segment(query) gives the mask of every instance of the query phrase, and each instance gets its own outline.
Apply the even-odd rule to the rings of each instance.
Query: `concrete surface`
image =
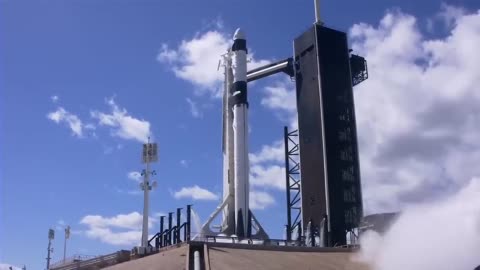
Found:
[[[166,270],[180,270],[185,269],[186,263],[186,258],[188,250],[188,245],[184,245],[177,248],[177,247],[167,250],[161,252],[157,254],[151,255],[146,257],[133,260],[105,268],[103,269],[114,270],[155,270],[159,269]]]
[[[368,266],[351,260],[355,253],[353,252],[312,252],[298,251],[262,250],[245,249],[218,247],[209,247],[209,252],[210,270],[217,270],[229,269],[242,270],[264,269],[268,270],[281,269],[292,269],[296,270],[309,269],[336,270],[369,270]]]
[[[192,255],[194,250],[201,250],[203,270],[250,270],[263,269],[267,270],[284,269],[302,270],[306,269],[337,270],[372,270],[366,265],[353,260],[358,250],[343,248],[317,248],[282,246],[270,246],[241,244],[209,243],[193,242],[188,245],[184,245],[177,247],[168,248],[157,254],[133,260],[105,268],[109,270],[128,270],[132,269],[145,270],[170,270],[185,269],[187,264],[194,258],[189,258],[189,248]],[[194,264],[189,264],[192,269]]]

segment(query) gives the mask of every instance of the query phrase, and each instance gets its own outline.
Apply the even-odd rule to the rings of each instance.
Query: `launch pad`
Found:
[[[293,43],[294,55],[286,59],[247,71],[247,37],[240,28],[235,31],[231,48],[223,55],[224,83],[222,116],[223,190],[222,201],[204,224],[198,235],[190,235],[191,208],[187,206],[187,223],[180,223],[181,208],[177,209],[177,225],[172,224],[173,212],[169,213],[168,228],[164,228],[164,216],[161,220],[160,231],[148,241],[148,246],[157,251],[169,246],[195,241],[266,246],[319,247],[338,247],[355,246],[363,214],[353,87],[368,78],[366,60],[348,50],[347,34],[327,27],[315,22],[312,27],[296,38]],[[249,179],[248,83],[277,73],[284,73],[295,81],[298,118],[298,130],[290,131],[285,127],[284,132],[285,154],[285,177],[287,204],[286,239],[279,240],[271,239],[249,207],[250,184]],[[212,222],[221,217],[220,225],[213,227]]]
[[[163,250],[159,253],[141,259],[128,261],[120,264],[105,268],[111,270],[150,269],[165,269],[169,270],[186,269],[211,270],[222,269],[230,269],[234,270],[241,269],[332,269],[353,270],[369,270],[369,266],[355,260],[356,253],[356,249],[348,248],[324,248],[277,246],[272,246],[203,242],[196,242],[194,241],[187,244],[182,244]]]
[[[352,87],[368,78],[366,62],[362,57],[351,54],[348,45],[346,33],[325,27],[317,22],[312,27],[294,40],[294,56],[247,72],[246,62],[247,50],[245,34],[239,29],[235,32],[233,45],[223,57],[224,76],[223,121],[223,142],[222,146],[224,162],[223,201],[203,226],[201,237],[219,236],[266,240],[269,237],[249,208],[248,114],[247,83],[281,72],[286,74],[295,80],[298,117],[298,131],[289,132],[285,129],[285,152],[287,199],[287,240],[291,242],[293,234],[303,241],[303,245],[328,247],[348,245],[347,234],[355,235],[362,217],[362,202],[355,113]],[[218,231],[211,230],[211,223],[222,212],[222,223]],[[292,151],[299,155],[299,159],[291,159]],[[297,210],[297,216],[292,220],[292,210]],[[289,140],[295,145],[289,149]],[[294,173],[301,177],[291,177]],[[294,189],[298,192],[291,196]],[[291,161],[295,163],[290,169]]]

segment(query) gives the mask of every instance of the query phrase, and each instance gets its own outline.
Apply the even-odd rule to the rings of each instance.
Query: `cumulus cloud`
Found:
[[[99,240],[102,242],[113,245],[126,246],[134,246],[139,245],[142,232],[141,230],[132,230],[120,232],[113,232],[110,228],[100,227],[90,227],[86,232],[86,236],[90,238]]]
[[[127,178],[134,181],[139,183],[142,182],[142,177],[140,172],[136,171],[132,171],[127,173]]]
[[[193,185],[195,186],[181,188],[179,191],[174,192],[173,196],[177,199],[186,198],[190,198],[194,200],[218,200],[219,196],[208,190],[200,187],[197,185]]]
[[[137,212],[132,212],[128,214],[120,214],[116,216],[112,217],[105,217],[98,215],[88,215],[83,218],[80,223],[88,225],[94,227],[112,227],[128,229],[137,229],[141,227],[143,219],[141,214]]]
[[[261,191],[251,191],[249,195],[249,203],[250,209],[255,210],[263,210],[275,204],[275,200],[274,199],[269,193]]]
[[[50,97],[51,101],[54,103],[56,103],[59,99],[60,98],[56,95],[54,95]]]
[[[47,118],[53,121],[58,124],[63,123],[67,125],[70,129],[72,131],[72,135],[81,138],[83,135],[83,129],[84,127],[82,122],[78,116],[67,111],[62,107],[58,107],[56,111],[51,112],[47,114]]]
[[[225,53],[230,43],[226,36],[218,31],[209,31],[201,34],[197,34],[192,40],[183,40],[177,49],[170,49],[167,44],[163,44],[157,59],[161,62],[169,64],[177,77],[186,80],[199,87],[198,93],[215,93],[219,84],[222,79],[222,73],[215,70],[221,55]]]
[[[361,252],[357,259],[371,265],[373,270],[398,270],[402,269],[419,270],[448,270],[452,269],[465,270],[471,270],[480,265],[478,253],[480,249],[480,178],[474,178],[459,192],[452,196],[431,203],[408,207],[384,236],[380,235],[374,232],[367,232],[361,236]]]
[[[297,126],[296,100],[295,85],[289,80],[280,80],[275,82],[271,85],[264,88],[263,91],[264,96],[261,101],[261,104],[266,107],[277,112],[279,117],[288,125],[294,130]]]
[[[286,188],[285,183],[285,153],[283,141],[279,140],[267,145],[263,145],[259,152],[249,154],[250,166],[250,185],[254,187],[259,187],[270,188],[278,190],[283,190]]]
[[[202,33],[198,33],[191,39],[183,40],[177,48],[171,49],[167,44],[163,44],[157,57],[158,61],[168,65],[177,77],[192,83],[195,87],[196,94],[208,94],[213,96],[220,97],[220,87],[223,76],[221,71],[217,71],[221,55],[225,54],[233,42],[230,34],[225,33],[219,30],[211,30]],[[247,66],[252,69],[268,63],[270,61],[264,60],[255,60],[252,53],[248,56],[252,59]]]
[[[82,218],[80,222],[88,227],[84,232],[87,237],[99,240],[105,243],[113,245],[120,245],[124,246],[129,245],[133,246],[139,244],[142,232],[141,231],[143,216],[137,212],[133,212],[128,214],[121,214],[111,217],[105,217],[98,215],[88,215]],[[154,224],[154,218],[149,217],[149,228]]]
[[[250,153],[249,156],[251,166],[250,173],[250,182],[252,186],[258,186],[283,190],[285,189],[285,151],[283,139],[274,141],[270,144],[263,145],[260,150],[255,153]],[[297,123],[296,100],[294,84],[290,81],[286,80],[279,80],[268,86],[263,89],[263,96],[261,102],[262,105],[271,110],[292,130],[297,128]]]
[[[274,161],[279,163],[284,162],[284,156],[285,152],[284,151],[283,141],[279,140],[274,142],[270,145],[264,145],[259,152],[255,153],[250,153],[249,155],[249,159],[251,164],[256,164],[265,162]]]
[[[113,98],[107,100],[107,104],[111,107],[111,113],[105,113],[97,111],[91,111],[91,117],[97,119],[100,126],[104,126],[111,127],[112,136],[116,136],[125,139],[136,140],[143,143],[147,142],[149,136],[151,136],[150,123],[145,120],[138,119],[128,114],[127,110],[118,106],[115,102]]]
[[[416,17],[396,11],[387,13],[378,25],[356,24],[350,30],[351,43],[353,51],[367,58],[371,77],[354,89],[363,186],[364,204],[367,212],[394,211],[409,203],[421,202],[454,192],[465,185],[471,177],[480,174],[480,167],[472,164],[480,164],[480,127],[480,94],[476,87],[480,82],[480,70],[473,56],[480,45],[480,12],[468,14],[459,12],[449,12],[448,20],[453,20],[451,31],[444,37],[436,39],[428,39],[421,33]]]
[[[283,166],[275,165],[253,165],[250,169],[250,184],[253,186],[257,186],[273,188],[283,190],[285,189],[285,170]]]

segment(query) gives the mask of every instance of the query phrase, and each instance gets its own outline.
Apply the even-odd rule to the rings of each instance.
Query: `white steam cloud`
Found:
[[[371,231],[364,233],[360,240],[362,248],[358,259],[371,265],[373,270],[473,270],[480,265],[480,178],[473,178],[467,186],[456,194],[442,201],[407,208],[387,232],[383,236]]]

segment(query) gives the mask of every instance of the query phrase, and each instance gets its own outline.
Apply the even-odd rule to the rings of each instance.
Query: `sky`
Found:
[[[314,20],[313,1],[264,1],[167,1],[87,0],[50,1],[0,0],[0,270],[8,264],[29,269],[45,268],[49,228],[55,229],[53,262],[63,258],[63,227],[70,225],[73,233],[68,241],[67,254],[97,255],[130,248],[140,242],[143,198],[139,186],[139,173],[143,168],[141,162],[141,147],[148,137],[159,145],[159,160],[154,165],[158,187],[151,193],[150,234],[158,230],[158,216],[191,203],[203,222],[215,210],[222,194],[221,114],[221,71],[217,71],[220,57],[231,44],[233,33],[238,26],[246,32],[250,59],[249,68],[291,56],[293,39],[311,26]],[[480,73],[475,56],[480,45],[480,4],[475,0],[455,1],[372,0],[368,1],[324,0],[321,5],[322,20],[326,26],[348,32],[351,49],[368,60],[370,79],[354,88],[364,205],[366,214],[399,210],[452,195],[469,186],[472,178],[480,176],[480,94],[476,87],[480,82]],[[283,126],[295,127],[296,111],[294,87],[290,78],[278,75],[249,85],[250,124],[251,207],[272,238],[282,238],[286,218],[283,161]]]

